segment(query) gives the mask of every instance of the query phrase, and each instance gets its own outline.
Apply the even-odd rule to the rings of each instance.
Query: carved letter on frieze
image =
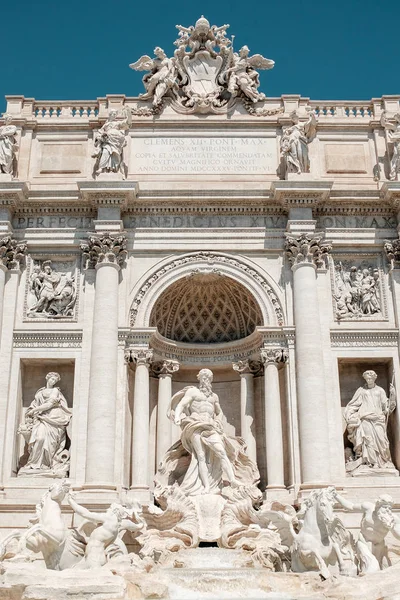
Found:
[[[127,254],[126,245],[126,239],[125,235],[111,236],[108,232],[100,236],[90,236],[87,242],[81,243],[81,248],[84,260],[86,259],[86,264],[87,268],[95,268],[97,264],[106,263],[111,263],[118,264],[121,268],[123,265]]]
[[[390,263],[390,269],[398,268],[400,263],[400,239],[393,240],[385,240],[384,248],[387,258]]]
[[[301,263],[309,263],[313,264],[318,268],[326,267],[326,259],[332,248],[330,244],[322,243],[322,236],[316,236],[309,234],[302,234],[296,238],[289,236],[286,238],[285,245],[285,251],[292,266],[293,267]]]
[[[8,269],[20,269],[24,260],[27,248],[26,242],[18,242],[9,236],[6,236],[0,240],[0,265]]]

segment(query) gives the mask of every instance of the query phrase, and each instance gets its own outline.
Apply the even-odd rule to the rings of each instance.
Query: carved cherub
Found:
[[[167,92],[176,86],[176,79],[177,71],[174,58],[168,58],[163,49],[157,46],[154,50],[155,58],[153,59],[147,55],[142,56],[139,60],[129,65],[133,70],[140,71],[150,71],[150,73],[145,74],[142,80],[147,93],[139,95],[142,100],[153,99],[153,106],[157,106],[161,104],[163,98]]]
[[[232,53],[231,60],[231,66],[225,71],[224,76],[228,83],[228,91],[235,97],[240,90],[251,102],[256,102],[265,98],[264,94],[258,92],[258,88],[260,84],[259,75],[256,69],[271,69],[274,65],[274,61],[266,58],[259,54],[249,56],[249,47],[243,46],[238,53]]]

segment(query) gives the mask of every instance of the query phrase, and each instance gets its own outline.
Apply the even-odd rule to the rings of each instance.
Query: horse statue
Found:
[[[314,490],[303,502],[296,516],[279,511],[268,511],[267,517],[278,529],[282,538],[291,539],[291,567],[293,572],[319,571],[323,579],[328,579],[331,575],[328,567],[337,564],[341,575],[350,576],[357,576],[357,569],[355,560],[354,543],[352,535],[347,531],[339,518],[334,515],[333,508],[336,501],[336,491],[333,486],[319,490]]]

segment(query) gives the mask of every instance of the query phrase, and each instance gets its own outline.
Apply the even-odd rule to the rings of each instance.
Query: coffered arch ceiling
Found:
[[[256,326],[263,324],[262,312],[257,302],[245,286],[231,278],[219,273],[194,273],[189,276],[184,277],[172,284],[161,294],[153,308],[150,318],[150,327],[157,327],[160,334],[169,339],[180,342],[209,344],[214,343],[231,342],[248,336],[255,330]]]

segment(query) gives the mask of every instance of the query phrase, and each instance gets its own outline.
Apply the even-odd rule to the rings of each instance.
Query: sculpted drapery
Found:
[[[25,414],[25,422],[20,426],[19,431],[27,441],[29,457],[25,466],[20,469],[19,475],[47,474],[57,476],[64,476],[68,470],[68,464],[69,452],[65,451],[67,436],[66,430],[72,416],[72,412],[68,407],[67,402],[59,388],[53,387],[60,379],[59,373],[48,373],[46,377],[47,385],[36,392],[35,397]]]
[[[219,493],[226,482],[233,487],[244,485],[251,485],[257,482],[259,478],[257,467],[246,454],[245,442],[241,438],[228,436],[224,430],[218,396],[212,392],[211,384],[213,375],[209,369],[202,369],[198,376],[200,384],[198,388],[189,386],[174,395],[171,401],[169,416],[175,423],[181,426],[181,439],[170,448],[160,466],[156,479],[156,485],[163,487],[177,482],[181,490],[188,495]]]
[[[372,468],[385,469],[389,468],[394,469],[390,454],[389,441],[387,435],[387,420],[389,415],[394,409],[396,405],[394,387],[391,385],[390,398],[388,399],[384,390],[375,384],[376,375],[375,371],[367,371],[362,375],[366,381],[366,385],[358,389],[344,411],[344,418],[347,424],[348,439],[353,445],[356,461],[362,465],[367,465]],[[352,470],[353,465],[348,464],[348,470]]]

